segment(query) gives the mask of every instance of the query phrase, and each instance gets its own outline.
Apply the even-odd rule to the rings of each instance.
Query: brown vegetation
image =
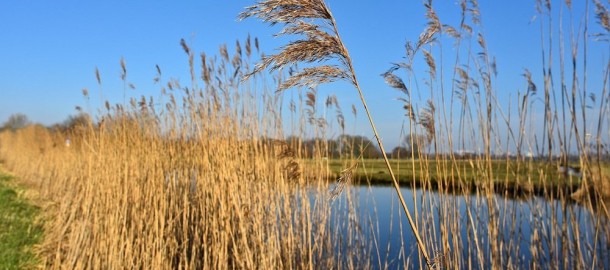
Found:
[[[394,172],[375,127],[334,18],[323,0],[266,0],[249,7],[240,17],[257,17],[269,23],[285,26],[279,35],[295,35],[303,37],[284,46],[277,55],[263,56],[260,64],[250,68],[253,41],[237,42],[233,55],[222,45],[217,57],[199,54],[201,70],[197,70],[196,55],[183,39],[180,44],[188,59],[191,80],[187,87],[172,79],[163,81],[160,67],[155,79],[161,89],[160,96],[133,98],[115,106],[100,100],[106,109],[96,117],[82,113],[52,130],[35,125],[0,133],[0,159],[45,201],[46,237],[39,250],[46,268],[89,269],[315,269],[391,267],[396,259],[402,268],[416,261],[423,267],[496,269],[545,268],[607,268],[610,231],[605,199],[608,195],[608,174],[601,167],[603,136],[609,103],[607,83],[610,68],[606,66],[595,131],[584,122],[596,116],[586,110],[587,84],[580,88],[578,77],[586,80],[587,68],[573,67],[571,79],[560,68],[560,91],[553,91],[552,64],[543,61],[544,88],[538,90],[530,72],[525,70],[525,91],[516,97],[518,126],[511,119],[511,111],[502,109],[494,85],[496,66],[494,58],[489,54],[477,1],[459,1],[460,26],[443,24],[430,0],[425,2],[427,25],[417,41],[406,45],[406,62],[395,64],[382,77],[403,95],[405,147],[396,149],[396,155],[408,154],[411,172],[403,183],[412,184],[412,208],[407,207]],[[411,243],[400,242],[400,258],[387,258],[377,243],[380,232],[374,217],[360,217],[359,206],[349,188],[356,172],[371,170],[362,159],[380,154],[388,171],[415,240]],[[378,149],[365,138],[345,135],[345,119],[336,97],[329,96],[324,105],[315,89],[319,83],[346,80],[354,85],[375,134]],[[578,163],[584,170],[582,205],[575,207],[569,203],[570,194],[549,191],[545,171],[533,167],[526,152],[541,148],[540,155],[550,164]],[[530,190],[537,182],[548,200],[529,199],[527,209],[510,208],[516,201],[496,195],[497,184],[512,185],[514,190]],[[293,136],[285,140],[281,93],[288,88],[307,88],[307,93],[299,95],[299,110],[291,99],[290,114],[300,120],[291,126]],[[418,56],[428,67],[426,101],[413,100],[411,86],[416,79],[413,66]],[[332,172],[327,158],[338,157],[343,167],[333,189],[325,181]],[[322,106],[334,110],[341,135],[329,140],[334,122],[317,109]],[[532,113],[544,114],[542,141],[533,134]],[[447,72],[447,59],[439,56],[449,41],[456,53],[451,72]],[[596,15],[607,35],[607,9],[595,0]],[[517,154],[498,163],[497,149],[509,150],[516,147]],[[480,153],[455,155],[469,143],[482,147]],[[543,19],[550,14],[550,1],[537,1]],[[539,91],[543,92],[541,109],[533,105],[530,99]],[[127,87],[125,61],[120,60],[121,78]],[[284,71],[305,62],[303,69],[291,71],[285,80]],[[339,196],[346,202],[338,208],[332,206]],[[478,184],[470,189],[466,179],[475,178]],[[589,132],[595,132],[593,145],[585,138]],[[589,57],[572,54],[572,63]],[[574,39],[569,44],[576,52],[579,42]],[[102,78],[97,68],[94,76],[101,85]],[[507,166],[503,175],[493,166]],[[590,37],[584,29],[580,34],[586,41]],[[542,55],[552,57],[543,44]],[[273,70],[272,78],[259,71]],[[89,90],[82,90],[88,104]],[[571,11],[571,3],[567,0],[564,6]],[[561,63],[566,54],[561,46]]]

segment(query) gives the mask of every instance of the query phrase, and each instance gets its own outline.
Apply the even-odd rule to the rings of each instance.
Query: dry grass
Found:
[[[472,269],[609,268],[610,229],[607,226],[608,212],[601,189],[607,189],[607,169],[600,167],[601,155],[591,155],[591,149],[602,149],[603,143],[608,143],[602,130],[608,125],[608,67],[605,68],[602,94],[597,99],[598,110],[587,110],[587,85],[578,86],[578,77],[586,81],[587,68],[573,69],[571,79],[561,68],[561,91],[553,91],[552,64],[544,60],[543,88],[538,89],[532,72],[525,70],[524,93],[509,101],[509,108],[503,108],[494,87],[496,64],[490,56],[477,1],[459,1],[462,16],[459,27],[443,24],[430,0],[425,3],[427,25],[413,47],[409,42],[406,47],[406,61],[393,66],[383,75],[389,86],[399,90],[405,107],[404,136],[410,136],[412,201],[400,200],[416,243],[401,242],[399,258],[387,258],[377,241],[385,228],[380,229],[376,217],[361,217],[361,206],[349,187],[356,172],[373,169],[352,153],[341,153],[344,169],[332,190],[326,182],[332,163],[322,158],[335,150],[327,140],[314,140],[313,150],[303,148],[303,137],[326,138],[333,133],[333,122],[325,114],[334,107],[341,134],[345,134],[345,119],[336,97],[319,98],[315,88],[319,84],[345,79],[355,86],[369,119],[372,119],[352,66],[352,60],[342,42],[332,14],[323,0],[294,1],[294,0],[260,1],[241,14],[240,18],[257,17],[273,25],[285,25],[278,35],[297,35],[303,38],[281,47],[280,53],[263,57],[259,65],[251,66],[247,59],[259,52],[259,41],[235,42],[235,53],[230,53],[227,46],[221,46],[218,57],[199,54],[201,68],[197,71],[196,54],[184,40],[180,44],[188,59],[190,84],[182,87],[181,81],[163,80],[158,65],[155,80],[159,84],[161,95],[126,100],[127,68],[123,59],[119,63],[124,84],[123,104],[112,105],[103,101],[101,73],[96,68],[95,75],[100,86],[100,103],[107,109],[94,118],[98,121],[86,120],[66,131],[54,131],[35,125],[13,132],[0,133],[0,159],[45,201],[46,237],[39,250],[46,269],[350,269],[397,267],[410,267],[415,260],[420,268]],[[585,176],[582,203],[576,206],[568,194],[543,191],[549,200],[526,199],[526,208],[510,194],[498,197],[495,183],[515,182],[526,187],[536,183],[544,189],[548,186],[545,170],[530,167],[538,162],[527,162],[525,153],[537,151],[549,158],[547,167],[556,167],[571,162],[581,165]],[[310,88],[298,101],[290,100],[293,136],[285,142],[281,108],[283,91],[289,88]],[[414,87],[416,57],[427,63],[427,90]],[[470,144],[483,149],[481,154],[461,161],[453,152]],[[607,7],[595,0],[595,13],[601,28],[607,31]],[[498,149],[517,149],[516,158],[507,157],[501,164],[492,152]],[[456,54],[451,66],[441,52],[449,41]],[[581,44],[574,38],[570,43],[573,63],[588,58],[573,51]],[[403,197],[387,157],[384,161],[398,195]],[[480,184],[473,191],[466,188],[466,180],[475,176]],[[531,105],[536,92],[544,92],[541,106]],[[501,174],[497,166],[527,174]],[[533,123],[533,114],[544,115],[544,123]],[[585,119],[597,119],[597,130],[586,124]],[[302,70],[290,70],[287,80],[284,72],[301,62]],[[595,145],[589,145],[585,134],[593,133]],[[568,160],[569,155],[576,148],[578,161]],[[272,79],[259,71],[274,70]],[[537,3],[550,11],[550,1]],[[89,108],[89,90],[82,90]],[[517,104],[516,114],[510,109],[510,101]],[[374,132],[380,149],[384,149],[378,134]],[[542,135],[533,125],[544,125]],[[68,148],[63,144],[68,136],[72,143]],[[542,48],[542,54],[550,56],[554,53]],[[415,153],[429,153],[415,160]],[[356,119],[356,107],[352,105],[352,114]],[[589,39],[586,31],[577,34]],[[558,153],[559,159],[552,159],[552,154]],[[424,102],[413,97],[425,96]]]
[[[250,71],[240,69],[245,63],[232,68],[222,63],[206,62],[207,72],[224,79],[218,84],[204,84],[205,88],[179,86],[177,82],[169,82],[158,99],[166,103],[159,107],[151,98],[132,99],[130,107],[111,106],[98,123],[86,122],[66,132],[52,131],[40,126],[31,126],[13,133],[5,132],[0,135],[0,156],[6,159],[6,165],[23,178],[47,203],[46,239],[40,249],[46,268],[87,269],[183,269],[304,269],[342,265],[366,265],[365,248],[350,249],[351,256],[337,257],[331,251],[356,240],[337,240],[338,232],[330,230],[331,210],[319,204],[328,204],[326,184],[316,185],[315,179],[323,179],[322,173],[308,175],[313,178],[313,187],[303,189],[304,180],[296,154],[299,150],[286,143],[262,138],[282,138],[282,129],[273,118],[277,111],[273,102],[262,111],[258,99],[252,98],[251,87],[232,74]],[[307,191],[320,189],[319,196],[310,196]],[[192,59],[193,52],[183,43],[187,55]],[[68,148],[64,142],[68,136],[72,141]],[[336,224],[349,224],[340,220]]]
[[[399,184],[386,155],[382,141],[377,131],[365,98],[353,67],[352,60],[340,36],[335,19],[324,0],[295,1],[291,0],[265,0],[246,8],[246,11],[240,14],[240,18],[256,17],[272,25],[280,23],[285,24],[284,29],[276,35],[297,35],[305,36],[282,47],[280,53],[266,57],[257,66],[252,75],[268,68],[272,71],[296,65],[300,63],[329,62],[335,61],[338,65],[326,65],[307,67],[291,75],[286,82],[280,85],[278,91],[291,87],[308,87],[315,88],[318,83],[326,83],[341,79],[346,80],[353,85],[361,101],[383,158],[404,212],[408,219],[411,230],[416,238],[419,249],[429,267],[432,263],[426,247],[420,236],[419,231],[400,191]],[[432,114],[435,109],[431,107]]]
[[[390,87],[401,90],[405,94],[401,99],[407,112],[405,133],[412,137],[424,133],[431,141],[425,146],[412,144],[411,148],[420,147],[419,151],[449,154],[426,157],[434,160],[413,161],[411,175],[415,175],[416,166],[423,171],[434,170],[417,176],[417,180],[426,180],[433,176],[441,179],[437,190],[443,195],[429,203],[432,207],[414,214],[424,220],[434,220],[433,226],[437,228],[423,233],[427,246],[443,254],[443,261],[452,268],[520,268],[526,266],[532,268],[586,268],[588,264],[603,268],[608,266],[606,237],[610,231],[601,225],[608,219],[606,188],[602,176],[585,175],[581,192],[588,194],[580,201],[584,207],[595,213],[591,219],[579,220],[566,217],[574,214],[569,193],[552,194],[545,187],[543,191],[552,202],[559,201],[561,205],[549,208],[546,204],[531,203],[531,213],[524,209],[505,210],[514,202],[494,196],[496,183],[514,181],[527,187],[536,181],[546,187],[551,185],[542,171],[513,176],[501,175],[493,168],[496,163],[492,149],[506,153],[516,148],[516,158],[506,156],[505,167],[521,170],[529,166],[524,152],[535,152],[544,157],[549,166],[557,168],[569,162],[569,156],[578,156],[578,164],[585,171],[599,172],[603,165],[601,152],[608,143],[602,128],[607,120],[607,101],[598,102],[599,111],[591,110],[587,100],[587,61],[586,48],[583,56],[576,53],[581,45],[570,33],[573,69],[571,78],[564,75],[564,33],[560,32],[560,66],[553,62],[555,25],[565,23],[563,17],[558,24],[551,10],[551,1],[536,1],[539,10],[542,41],[543,88],[538,91],[530,70],[525,70],[525,94],[518,94],[517,122],[510,117],[515,112],[505,100],[500,101],[493,82],[497,73],[495,59],[490,56],[477,1],[460,1],[461,17],[459,28],[444,24],[435,11],[431,0],[424,4],[426,9],[427,25],[414,48],[407,42],[406,62],[395,64],[383,76]],[[452,196],[455,186],[464,186],[467,174],[459,168],[463,162],[470,163],[480,181],[487,184],[477,189],[473,200],[464,189],[465,202],[457,202]],[[429,66],[429,76],[425,80],[427,87],[415,95],[410,84],[403,82],[418,82],[412,66],[418,56]],[[521,215],[531,219],[526,222],[533,232],[524,238],[531,239],[529,253],[533,257],[526,263],[520,261],[520,254],[529,254],[521,249],[518,240],[524,236],[515,230],[523,221]],[[454,150],[472,147],[483,149],[480,156],[463,161],[454,156]],[[605,20],[607,9],[599,1],[595,1],[595,9],[603,36],[607,35]],[[601,96],[607,96],[608,66],[603,66],[604,74]],[[561,89],[555,89],[553,70],[561,68]],[[594,237],[588,238],[577,232],[580,225],[594,232]],[[453,210],[464,208],[467,220],[450,215]],[[532,100],[538,92],[543,92],[541,108],[533,105]],[[429,96],[424,107],[413,96]],[[442,55],[449,43],[455,56]],[[597,120],[597,130],[586,123],[588,118]],[[585,138],[585,133],[596,133],[593,143]],[[545,117],[534,124],[531,117],[535,114]],[[584,60],[585,69],[579,71],[575,65]],[[412,110],[417,106],[424,108],[418,116]],[[407,78],[397,77],[398,70],[406,72]],[[433,219],[436,208],[441,213],[438,220]],[[484,226],[480,228],[476,220],[485,219]],[[572,94],[568,93],[568,81],[572,82]],[[580,35],[587,36],[587,28],[583,28]],[[457,233],[468,229],[468,236]],[[571,2],[565,2],[568,9],[572,11]],[[560,97],[563,102],[561,106],[556,102]],[[444,72],[448,66],[455,71]],[[588,38],[583,38],[585,48]],[[465,246],[475,249],[463,250]],[[449,80],[443,77],[452,74]],[[585,78],[581,87],[580,78]]]

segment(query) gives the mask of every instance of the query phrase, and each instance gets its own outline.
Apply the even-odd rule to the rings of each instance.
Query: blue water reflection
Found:
[[[605,227],[608,219],[586,209],[581,205],[536,197],[524,199],[512,199],[497,195],[480,195],[458,196],[419,189],[402,188],[401,192],[425,242],[431,256],[454,268],[492,269],[492,248],[495,240],[497,251],[493,257],[504,266],[517,269],[530,268],[534,261],[544,267],[556,266],[561,269],[574,269],[578,264],[589,265],[594,262],[602,268],[610,267],[609,255],[610,245]],[[393,186],[352,186],[332,203],[332,216],[330,226],[342,231],[342,237],[348,239],[347,232],[358,235],[371,255],[372,267],[378,269],[419,268],[421,259],[419,255],[416,242]],[[490,228],[497,228],[497,238],[490,239]]]

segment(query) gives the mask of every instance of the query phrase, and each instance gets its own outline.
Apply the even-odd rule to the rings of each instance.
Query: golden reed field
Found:
[[[367,166],[360,150],[339,154],[342,170],[332,172],[328,159],[335,147],[328,140],[347,132],[343,111],[334,95],[323,97],[315,91],[317,84],[342,80],[353,85],[362,113],[353,108],[353,116],[367,117],[374,132],[373,148],[384,149],[366,103],[346,47],[341,40],[337,23],[323,0],[258,2],[239,15],[242,20],[254,18],[284,26],[280,35],[296,35],[302,38],[287,44],[274,55],[262,55],[256,38],[238,41],[231,53],[225,44],[216,55],[194,52],[183,39],[182,44],[191,74],[189,83],[170,79],[157,67],[158,95],[137,97],[115,105],[96,98],[95,92],[102,91],[100,74],[96,72],[99,90],[82,90],[85,104],[71,122],[52,128],[35,125],[0,133],[0,160],[28,189],[29,197],[42,207],[45,237],[37,248],[42,268],[59,269],[364,269],[407,268],[436,269],[610,269],[610,232],[607,202],[609,192],[607,158],[603,153],[603,129],[608,127],[608,81],[599,82],[602,88],[595,110],[585,110],[581,90],[571,82],[586,76],[588,70],[555,71],[565,90],[553,93],[545,73],[544,85],[536,85],[527,69],[523,80],[528,90],[513,101],[519,115],[506,114],[496,97],[493,81],[496,66],[487,50],[476,1],[460,1],[462,25],[443,25],[430,2],[426,2],[427,21],[418,41],[406,44],[406,57],[382,75],[389,85],[401,91],[405,110],[405,135],[421,135],[428,148],[410,152],[413,168],[422,174],[419,188],[400,192],[399,175],[390,173],[399,211],[400,228],[381,228],[382,216],[363,215],[362,208],[383,210],[388,205],[363,205],[361,199],[368,195],[354,192],[352,174],[356,166]],[[517,167],[531,165],[532,158],[519,151],[515,157],[497,157],[491,150],[502,135],[519,148],[533,148],[529,133],[534,112],[544,114],[544,143],[548,150],[559,149],[557,157],[550,154],[537,163],[557,167],[577,164],[583,172],[578,195],[540,190],[544,196],[504,196],[493,183],[509,181],[525,186],[547,181],[543,173],[496,176],[491,163]],[[417,57],[425,61],[430,83],[418,91],[436,91],[425,104],[414,104],[409,89],[414,76],[412,63]],[[402,240],[402,227],[413,242],[399,241],[399,257],[389,257],[390,244],[379,244],[382,237],[394,229]],[[480,142],[483,153],[463,159],[451,151],[472,138]],[[608,32],[608,12],[602,2],[593,1],[597,8],[592,20]],[[585,144],[584,118],[598,124],[598,129],[587,131],[598,137],[597,144]],[[456,46],[456,57],[439,58],[436,51],[441,46]],[[465,186],[465,174],[478,176],[477,188],[445,188]],[[299,88],[298,97],[285,103],[284,89]],[[308,148],[303,145],[305,138],[322,138]],[[565,59],[561,61],[580,61],[592,55],[573,55],[572,59]],[[534,106],[529,100],[535,93],[544,101]],[[431,179],[428,168],[433,164],[439,179]],[[565,50],[582,45],[574,38]],[[392,171],[391,162],[382,151],[384,163]],[[305,63],[300,69],[287,71],[297,63]],[[604,66],[604,81],[608,79],[609,66]],[[565,2],[566,9],[578,3]],[[441,75],[452,76],[450,84]],[[121,61],[122,75],[128,71]],[[550,54],[543,46],[541,54]]]

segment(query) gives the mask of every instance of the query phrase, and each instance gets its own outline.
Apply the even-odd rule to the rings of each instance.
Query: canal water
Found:
[[[447,268],[490,269],[493,245],[500,255],[496,256],[505,268],[529,269],[536,263],[543,268],[574,269],[578,264],[591,266],[594,262],[598,269],[608,269],[610,262],[607,218],[578,204],[532,196],[528,198],[507,198],[500,195],[452,195],[418,189],[402,188],[401,192],[412,215],[415,219],[430,256]],[[389,269],[418,268],[423,260],[419,254],[415,238],[393,187],[389,186],[353,186],[346,189],[330,203],[332,216],[330,226],[348,244],[337,246],[341,254],[350,254],[349,249],[355,247],[354,243],[361,243],[360,247],[366,249],[370,253],[371,267],[377,269]],[[497,231],[497,237],[489,238],[494,227]]]

